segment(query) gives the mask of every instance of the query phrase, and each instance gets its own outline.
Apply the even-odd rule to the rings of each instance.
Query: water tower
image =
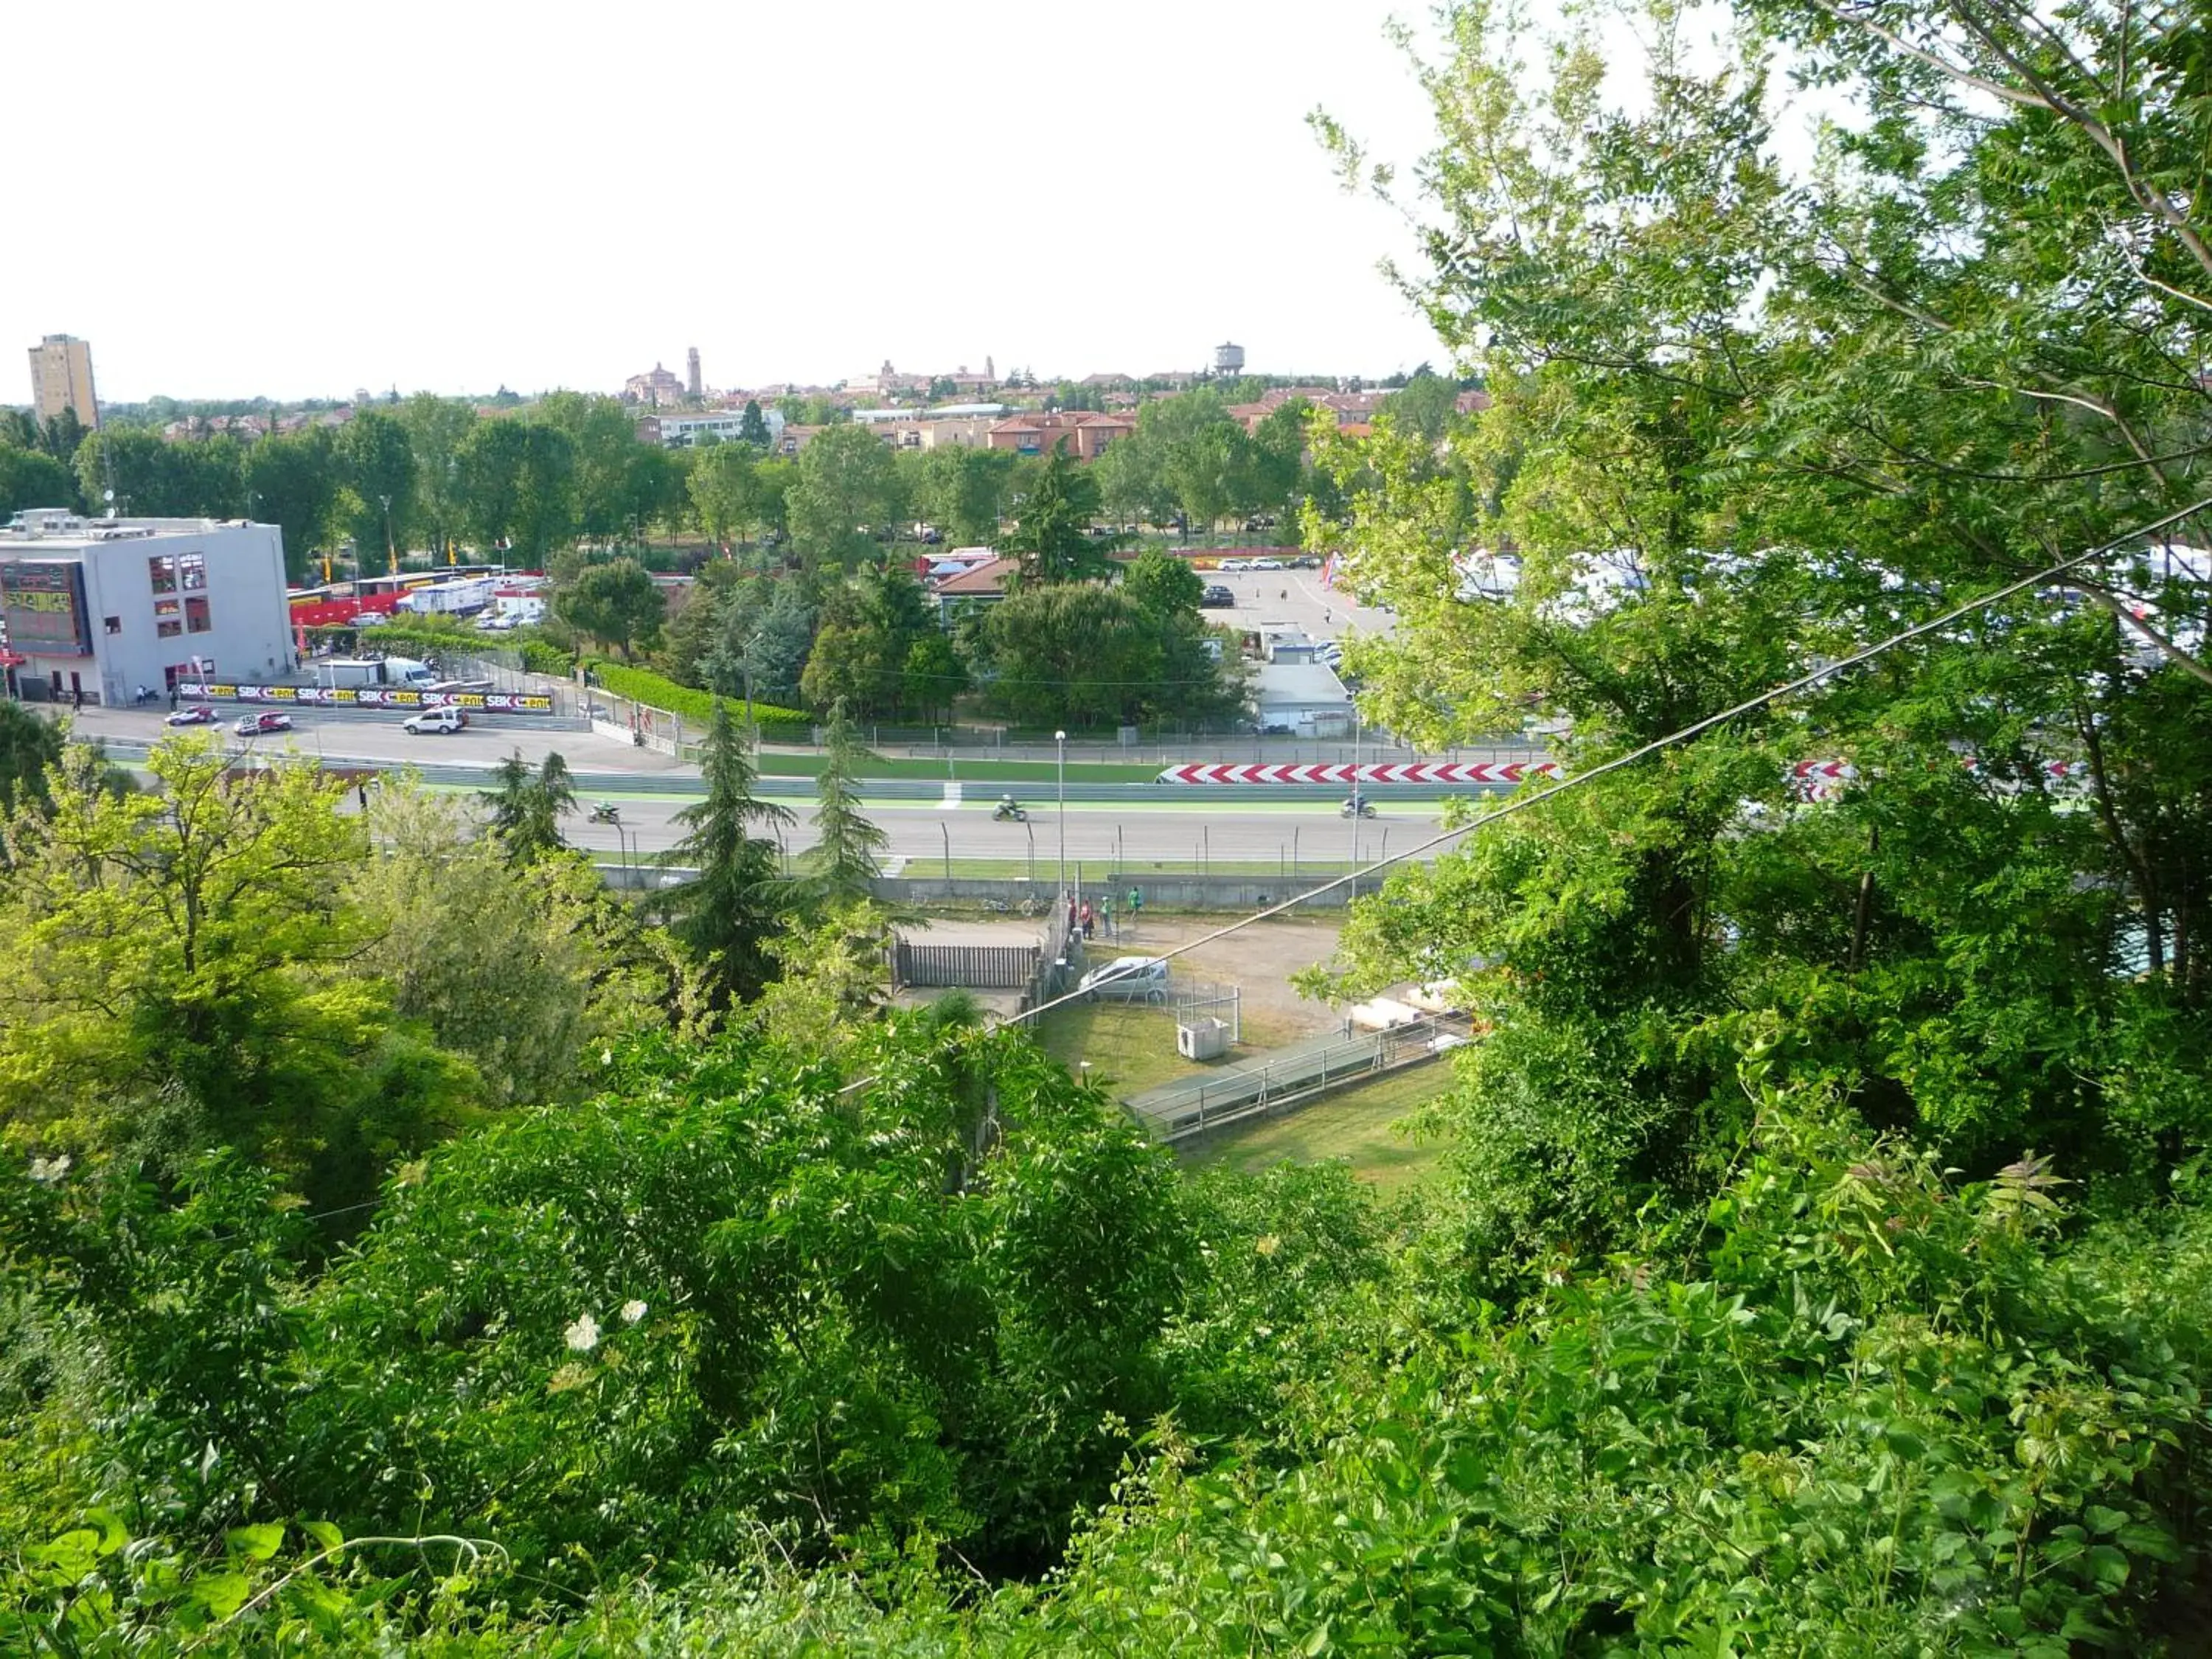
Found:
[[[1245,363],[1245,353],[1242,347],[1233,343],[1225,343],[1214,349],[1213,364],[1216,374],[1222,376],[1237,376],[1242,374]]]

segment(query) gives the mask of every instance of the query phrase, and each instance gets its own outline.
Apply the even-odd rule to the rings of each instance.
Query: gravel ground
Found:
[[[1272,1027],[1287,1030],[1290,1041],[1338,1028],[1342,1016],[1327,1004],[1302,999],[1289,984],[1291,975],[1333,955],[1342,925],[1335,920],[1285,917],[1257,923],[1176,959],[1175,970],[1186,977],[1235,985],[1242,989],[1243,1010]],[[1093,960],[1120,954],[1153,954],[1203,936],[1221,924],[1218,920],[1146,915],[1137,925],[1133,935],[1123,917],[1121,939],[1093,941]]]
[[[1291,975],[1329,957],[1336,947],[1341,923],[1333,919],[1286,917],[1260,922],[1176,959],[1175,972],[1182,978],[1239,987],[1245,1014],[1288,1042],[1338,1028],[1343,1016],[1328,1005],[1300,998],[1289,983]],[[1121,938],[1096,938],[1090,945],[1089,958],[1093,966],[1121,955],[1152,955],[1201,937],[1220,925],[1219,919],[1146,915],[1132,930],[1121,917]],[[1042,942],[1042,928],[1034,921],[936,918],[901,930],[915,945],[1026,945]]]

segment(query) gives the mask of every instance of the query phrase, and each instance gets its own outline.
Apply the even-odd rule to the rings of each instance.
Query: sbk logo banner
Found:
[[[176,687],[180,696],[204,700],[265,704],[401,709],[411,712],[447,706],[479,712],[550,714],[554,702],[549,695],[487,692],[439,693],[380,687],[337,688],[313,686],[265,686],[216,682],[184,683]]]

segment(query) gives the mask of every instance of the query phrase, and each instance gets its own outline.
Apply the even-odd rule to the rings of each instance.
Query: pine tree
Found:
[[[861,742],[841,699],[833,705],[825,732],[825,762],[817,781],[818,805],[811,820],[817,831],[817,843],[801,856],[808,903],[817,915],[871,899],[873,881],[882,874],[880,854],[889,842],[886,834],[860,811],[859,774],[861,765],[874,757]]]
[[[520,864],[562,850],[566,845],[559,827],[560,818],[575,809],[572,775],[562,756],[550,752],[535,774],[517,750],[494,769],[497,789],[482,794],[492,807],[491,830],[506,842],[510,862]]]
[[[706,968],[717,1007],[755,999],[771,976],[771,963],[763,946],[781,926],[787,896],[777,867],[777,842],[755,831],[792,822],[789,812],[752,794],[757,775],[743,736],[718,697],[703,759],[706,799],[676,815],[690,834],[669,854],[670,861],[690,866],[697,875],[667,896],[671,929]]]

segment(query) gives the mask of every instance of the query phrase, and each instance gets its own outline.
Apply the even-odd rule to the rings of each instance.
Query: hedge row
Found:
[[[709,692],[684,686],[650,671],[593,659],[586,661],[596,681],[603,689],[617,696],[674,714],[702,732],[712,723],[715,697]],[[813,716],[799,710],[755,702],[751,710],[763,738],[776,741],[805,743],[812,740]],[[726,698],[735,714],[742,711],[742,702]]]
[[[418,657],[440,653],[453,654],[476,650],[482,637],[461,628],[391,623],[358,630],[347,627],[309,629],[311,635],[357,635],[358,648],[374,648],[390,654],[406,654]]]

